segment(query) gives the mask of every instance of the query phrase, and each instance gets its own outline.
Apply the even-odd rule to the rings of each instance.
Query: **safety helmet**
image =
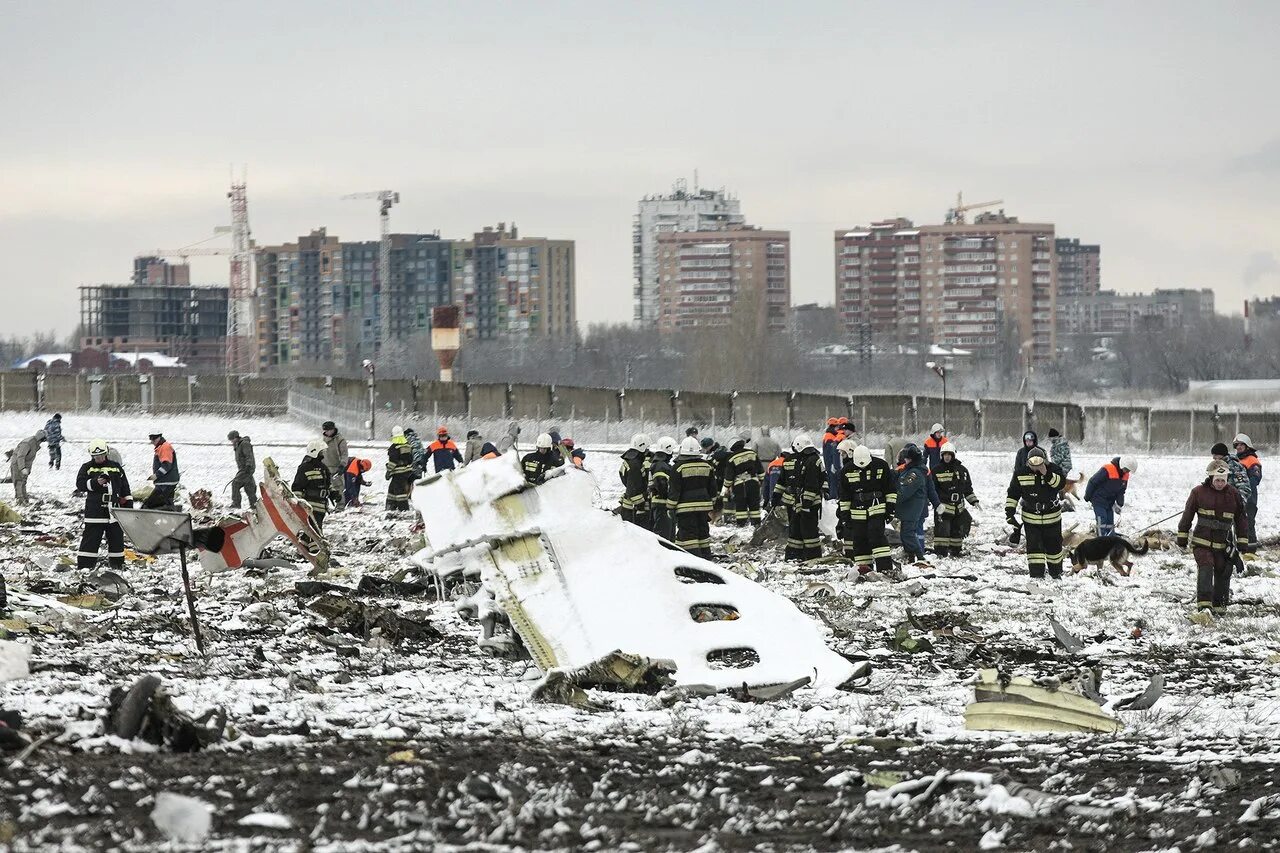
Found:
[[[864,445],[859,445],[853,449],[852,458],[853,464],[860,469],[868,467],[871,463],[872,457],[871,450]]]
[[[834,417],[829,417],[827,420],[827,426],[836,426],[839,422],[838,418]]]
[[[322,441],[318,440],[314,440],[308,443],[305,451],[305,455],[310,458],[319,458],[324,452],[326,448],[326,444]]]
[[[696,438],[692,436],[687,436],[681,443],[679,447],[679,454],[685,456],[696,456],[701,454],[701,446]]]
[[[94,439],[89,442],[88,448],[88,452],[90,456],[106,455],[108,451],[108,445],[106,441],[102,439]]]
[[[358,468],[362,473],[370,471],[372,467],[372,461],[368,459],[358,459]]]
[[[444,425],[439,425],[436,431],[437,436],[443,436],[448,435],[448,428]]]
[[[552,439],[549,433],[544,432],[537,436],[535,444],[536,448],[542,450],[550,449],[553,445]]]
[[[405,437],[405,429],[399,425],[394,425],[391,430],[391,437]]]
[[[642,452],[648,449],[651,442],[650,437],[644,433],[638,433],[633,435],[630,443],[631,448]]]
[[[154,432],[148,434],[149,439],[153,441],[158,438],[163,438],[163,433],[158,431]]]
[[[1138,469],[1138,463],[1135,457],[1129,456],[1121,456],[1119,462],[1120,468],[1121,468],[1131,473],[1136,473]]]
[[[840,441],[837,445],[837,449],[841,457],[847,458],[851,456],[856,447],[853,441],[847,438]]]
[[[560,443],[564,448],[572,450],[575,446],[575,441],[571,438],[563,438]]]
[[[940,455],[949,454],[956,455],[956,447],[953,441],[948,440],[943,442],[940,448]]]
[[[930,435],[935,434],[941,432],[945,432],[944,426],[940,423],[934,423],[930,429]]]
[[[679,450],[679,446],[673,437],[669,436],[662,436],[657,441],[655,447],[656,451],[669,455],[675,455]]]
[[[793,450],[798,452],[808,448],[813,448],[814,444],[812,439],[808,433],[800,432],[795,434],[793,441]]]
[[[1251,440],[1248,435],[1241,433],[1236,435],[1233,441],[1233,444],[1243,444],[1247,447],[1253,447]]]

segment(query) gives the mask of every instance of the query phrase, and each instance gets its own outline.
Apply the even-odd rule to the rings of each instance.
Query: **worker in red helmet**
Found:
[[[456,444],[451,438],[446,426],[442,425],[437,428],[437,439],[427,447],[427,452],[433,466],[433,470],[438,473],[447,470],[451,470],[464,461],[463,457]]]
[[[563,438],[560,443],[563,455],[565,455],[566,460],[571,462],[577,468],[583,468],[585,461],[585,451],[577,447],[572,438]]]

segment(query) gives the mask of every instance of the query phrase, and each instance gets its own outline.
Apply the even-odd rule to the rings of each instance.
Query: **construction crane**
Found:
[[[389,346],[391,338],[391,296],[390,273],[390,233],[389,214],[392,206],[400,201],[399,192],[383,190],[348,194],[340,197],[345,200],[363,200],[370,199],[379,201],[380,238],[378,274],[379,282],[379,320],[380,334],[375,353],[380,354]]]
[[[228,374],[257,374],[258,363],[255,337],[256,311],[253,281],[253,249],[248,220],[246,184],[243,179],[238,183],[233,182],[227,196],[230,200],[231,212],[231,226],[215,226],[214,235],[231,234],[232,247],[205,247],[195,244],[179,249],[159,249],[141,253],[138,257],[180,258],[184,264],[191,256],[228,256],[230,260],[225,359]]]
[[[967,204],[963,203],[962,191],[957,193],[956,206],[948,210],[945,220],[946,224],[966,224],[966,212],[983,208],[992,207],[1003,203],[1003,200],[997,200],[979,203]]]

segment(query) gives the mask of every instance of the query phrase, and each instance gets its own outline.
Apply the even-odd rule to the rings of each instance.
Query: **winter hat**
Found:
[[[1050,428],[1048,433],[1048,437],[1053,438],[1060,437],[1061,434],[1054,428]]]
[[[63,416],[59,413],[55,413],[52,419],[57,421],[61,421]]]
[[[232,441],[237,440],[241,437],[240,433],[236,430],[232,430],[227,433],[227,438]]]
[[[1034,447],[1029,452],[1027,456],[1027,463],[1030,465],[1036,465],[1045,462],[1046,458],[1045,452],[1040,447]]]
[[[336,431],[337,429],[336,425],[332,420],[326,421],[322,424],[322,431],[332,430]]]
[[[710,437],[703,437],[700,442],[700,446],[705,450],[709,450],[714,447],[715,443],[714,439]]]
[[[1226,444],[1218,441],[1211,449],[1211,455],[1218,456],[1227,456],[1230,452]]]
[[[475,438],[479,438],[480,434],[478,430],[472,429],[467,432],[467,439]]]

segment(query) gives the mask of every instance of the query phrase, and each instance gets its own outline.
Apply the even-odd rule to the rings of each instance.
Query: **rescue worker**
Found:
[[[1249,545],[1249,521],[1245,502],[1238,490],[1229,484],[1230,471],[1227,466],[1215,461],[1209,464],[1206,479],[1191,490],[1179,522],[1176,541],[1179,548],[1185,549],[1190,543],[1197,568],[1197,608],[1203,612],[1223,608],[1230,602],[1230,585],[1235,547],[1243,548]]]
[[[242,505],[241,493],[246,497],[250,508],[255,507],[257,500],[257,488],[255,483],[256,461],[250,437],[242,436],[236,429],[228,432],[227,437],[233,448],[234,459],[236,466],[236,473],[231,483],[231,508],[240,509]]]
[[[1117,520],[1123,509],[1130,475],[1137,471],[1137,460],[1130,456],[1118,456],[1102,466],[1088,481],[1084,497],[1085,501],[1092,505],[1096,519],[1098,536],[1113,536]]]
[[[669,541],[674,541],[676,537],[675,530],[674,503],[670,498],[671,476],[673,472],[672,457],[678,453],[678,446],[673,437],[662,435],[654,445],[648,487],[648,499],[651,515],[651,528],[656,534]]]
[[[98,563],[100,546],[104,535],[107,541],[108,563],[111,569],[120,570],[124,565],[124,536],[120,526],[111,515],[111,507],[132,507],[131,489],[123,468],[108,458],[108,444],[100,439],[94,439],[89,444],[90,459],[81,466],[76,476],[76,491],[85,495],[84,514],[84,527],[77,554],[77,569],[93,569]]]
[[[822,557],[819,521],[826,478],[821,456],[808,433],[797,433],[792,447],[796,454],[794,469],[788,477],[787,489],[792,498],[792,505],[788,513],[788,537],[784,556],[786,560],[805,561]]]
[[[940,498],[940,504],[935,515],[934,538],[934,551],[941,556],[962,556],[963,544],[972,526],[972,517],[966,505],[978,506],[980,502],[973,490],[970,472],[958,459],[954,442],[946,439],[939,449],[939,461],[930,474]]]
[[[415,480],[420,478],[425,474],[427,465],[427,456],[424,444],[412,427],[404,429],[403,433],[411,453],[414,477]]]
[[[392,512],[408,511],[410,507],[409,498],[416,477],[413,454],[404,429],[397,425],[392,428],[390,443],[388,449],[388,459],[385,478],[389,482],[385,504],[385,509]]]
[[[1249,436],[1242,433],[1235,436],[1233,443],[1237,459],[1245,469],[1252,489],[1246,499],[1246,508],[1248,516],[1248,540],[1241,545],[1241,555],[1243,559],[1252,561],[1255,557],[1257,543],[1256,536],[1256,517],[1258,506],[1260,484],[1262,480],[1262,467]]]
[[[562,466],[564,462],[562,454],[555,448],[549,433],[542,433],[537,437],[534,450],[524,456],[521,461],[521,466],[526,482],[532,485],[539,485],[545,482],[548,472],[552,469]]]
[[[372,469],[372,461],[368,459],[361,459],[352,457],[343,473],[344,483],[343,498],[344,506],[351,508],[362,506],[359,497],[362,486],[372,486],[371,482],[365,480],[364,475]]]
[[[38,430],[31,436],[21,441],[10,453],[10,471],[15,493],[15,504],[22,505],[29,503],[26,483],[42,442],[47,438],[44,430]]]
[[[850,463],[843,468],[838,496],[838,516],[843,523],[841,531],[844,554],[853,560],[861,573],[869,572],[874,564],[875,570],[883,572],[892,568],[891,551],[886,533],[886,521],[897,512],[896,473],[885,460],[873,457],[869,449],[862,445],[855,445],[849,453]]]
[[[755,442],[755,449],[762,464],[766,466],[765,477],[762,487],[762,505],[767,508],[772,506],[772,494],[781,462],[775,470],[773,463],[781,455],[781,447],[778,441],[771,436],[771,428],[763,425],[760,429],[760,436]]]
[[[650,439],[647,434],[638,433],[632,436],[630,447],[623,453],[619,470],[619,475],[624,491],[620,502],[622,519],[647,529],[650,525],[649,509],[647,505],[648,472],[650,461],[648,453]]]
[[[472,429],[467,432],[464,453],[464,465],[470,464],[471,462],[483,457],[483,448],[486,443],[478,430]]]
[[[61,413],[55,413],[46,423],[44,429],[48,445],[49,461],[49,467],[60,470],[62,458],[62,451],[61,446],[64,440],[62,430],[62,417]]]
[[[1012,477],[1008,488],[1005,508],[1007,523],[1014,529],[1010,538],[1011,544],[1016,544],[1020,530],[1025,532],[1027,557],[1030,576],[1037,579],[1045,577],[1046,571],[1051,578],[1060,579],[1062,574],[1063,544],[1059,492],[1065,480],[1063,472],[1049,461],[1043,448],[1036,447],[1028,449],[1025,463]],[[1021,526],[1015,517],[1015,510],[1021,510]]]
[[[329,507],[332,493],[332,475],[323,460],[329,444],[324,440],[317,439],[310,442],[305,450],[303,459],[296,471],[291,487],[292,491],[309,505],[317,532],[322,530],[324,519]]]
[[[938,466],[941,460],[941,448],[946,439],[946,433],[942,423],[933,423],[929,434],[924,441],[923,446],[927,470],[931,472]]]
[[[479,459],[488,459],[495,458],[502,455],[496,446],[491,442],[486,441],[482,444]]]
[[[839,418],[829,417],[827,421],[826,431],[822,439],[822,461],[826,471],[826,486],[823,494],[833,496],[838,493],[841,462],[838,446],[843,437],[840,428]]]
[[[680,443],[678,456],[671,470],[668,503],[674,505],[676,532],[675,544],[698,556],[711,559],[710,519],[718,487],[712,463],[703,455],[701,445],[696,437],[688,436]]]
[[[154,482],[154,489],[142,504],[142,509],[157,509],[172,508],[175,504],[176,490],[180,480],[180,473],[175,450],[162,434],[158,432],[149,435],[153,448],[153,474],[148,478]]]
[[[761,521],[761,485],[764,475],[763,468],[755,450],[746,446],[746,436],[740,436],[730,447],[731,454],[728,464],[728,479],[732,492],[732,518],[738,526],[759,525]]]
[[[437,428],[437,438],[426,448],[434,472],[440,473],[446,470],[453,470],[457,464],[464,462],[464,458],[449,435],[447,427],[442,425]]]
[[[781,452],[778,458],[773,461],[778,467],[778,475],[772,497],[772,506],[782,507],[784,519],[789,516],[791,510],[794,506],[794,500],[789,487],[791,479],[795,472],[797,457],[793,443],[792,447]]]
[[[1211,457],[1229,469],[1229,483],[1239,491],[1247,506],[1253,491],[1253,487],[1246,470],[1225,443],[1218,442],[1211,449]]]
[[[924,524],[929,503],[929,477],[920,448],[915,443],[908,443],[900,452],[901,465],[897,481],[896,514],[899,520],[899,532],[906,559],[913,562],[923,560],[925,547]]]
[[[1029,430],[1023,434],[1023,445],[1018,451],[1015,458],[1014,471],[1015,474],[1026,466],[1027,456],[1032,449],[1038,449],[1038,436],[1035,431]]]
[[[563,438],[560,442],[560,447],[563,455],[568,463],[572,464],[575,468],[582,469],[585,464],[585,451],[577,446],[572,438]]]
[[[332,493],[332,502],[337,505],[344,490],[344,472],[351,459],[347,440],[341,434],[333,421],[325,421],[322,426],[322,435],[325,447],[322,460],[325,466],[331,473],[332,479],[330,489]]]

